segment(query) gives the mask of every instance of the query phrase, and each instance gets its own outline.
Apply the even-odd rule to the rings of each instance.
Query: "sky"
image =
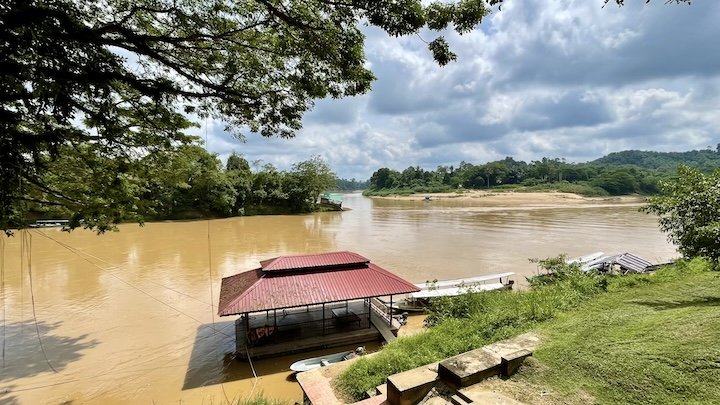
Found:
[[[500,11],[496,8],[473,32],[461,36],[450,31],[444,34],[459,59],[443,68],[435,63],[425,45],[438,34],[427,32],[404,38],[390,37],[377,28],[365,28],[367,61],[377,78],[369,94],[338,100],[319,100],[303,121],[303,128],[294,139],[265,138],[250,133],[244,143],[223,132],[222,122],[203,122],[197,134],[208,138],[208,149],[224,159],[232,152],[240,153],[251,162],[270,163],[285,171],[293,164],[320,155],[340,178],[366,180],[381,166],[399,170],[416,165],[432,171],[440,165],[456,165],[462,161],[479,164],[508,157],[529,162],[543,157],[564,158],[570,162],[586,162],[613,152],[631,149],[669,151],[715,148],[720,138],[720,0],[698,0],[689,5],[665,4],[665,0],[629,0],[623,8],[597,0],[506,0]]]

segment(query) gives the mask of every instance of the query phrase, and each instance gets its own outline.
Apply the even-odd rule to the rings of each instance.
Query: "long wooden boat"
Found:
[[[421,290],[414,293],[410,293],[407,297],[391,304],[385,301],[384,302],[387,306],[397,312],[422,312],[429,303],[430,299],[445,296],[455,296],[469,292],[471,293],[507,289],[512,288],[513,282],[509,278],[516,273],[510,272],[507,272],[466,278],[447,280],[439,280],[431,282],[421,283],[414,284]],[[497,279],[497,282],[489,282]]]

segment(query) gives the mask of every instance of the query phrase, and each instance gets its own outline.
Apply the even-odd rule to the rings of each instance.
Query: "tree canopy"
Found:
[[[240,137],[247,131],[267,136],[292,136],[301,126],[301,118],[317,98],[353,96],[367,92],[374,77],[365,62],[361,23],[373,24],[396,36],[414,34],[424,27],[439,31],[451,26],[459,32],[469,32],[490,11],[483,0],[470,0],[424,5],[418,0],[385,1],[285,0],[226,1],[222,0],[118,0],[96,1],[72,0],[4,0],[0,5],[0,201],[0,229],[23,225],[22,202],[69,205],[85,224],[107,229],[117,216],[109,210],[116,205],[133,210],[126,202],[138,197],[127,190],[100,198],[107,209],[78,195],[68,195],[45,181],[53,159],[71,151],[84,159],[117,162],[113,172],[120,176],[143,156],[191,142],[184,132],[191,126],[186,114],[223,120],[227,130]],[[429,44],[430,51],[441,66],[456,58],[440,36]],[[105,183],[94,188],[108,190]]]
[[[55,158],[71,151],[87,163],[112,161],[119,179],[144,156],[191,143],[184,132],[193,125],[187,117],[210,117],[224,121],[227,130],[240,137],[248,131],[266,136],[292,137],[301,126],[301,119],[318,98],[351,96],[367,92],[374,77],[365,61],[361,23],[376,26],[394,36],[413,35],[425,28],[436,32],[451,29],[463,34],[472,30],[499,0],[462,0],[425,3],[420,0],[109,0],[4,0],[0,1],[0,219],[0,229],[23,225],[24,203],[68,205],[85,224],[102,229],[112,228],[116,208],[133,213],[138,196],[132,187],[121,188],[90,202],[80,193],[66,194],[47,182]],[[441,66],[457,58],[440,35],[427,44],[432,56]],[[116,179],[105,179],[93,188],[106,190]]]
[[[660,229],[668,234],[669,240],[676,244],[683,255],[690,258],[700,256],[711,259],[716,262],[720,261],[720,169],[716,169],[713,173],[706,175],[696,169],[685,166],[678,168],[677,178],[671,181],[661,182],[661,195],[650,198],[649,203],[643,210],[658,215]]]

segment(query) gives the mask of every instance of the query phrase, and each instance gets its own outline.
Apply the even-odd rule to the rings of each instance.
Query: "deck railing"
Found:
[[[389,314],[388,314],[376,303],[376,299],[373,299],[370,306],[372,311],[373,312],[387,323],[392,325],[392,320]]]

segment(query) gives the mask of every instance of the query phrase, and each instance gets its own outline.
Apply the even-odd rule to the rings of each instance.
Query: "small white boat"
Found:
[[[594,253],[567,260],[567,264],[574,264],[576,263],[582,265],[595,261],[600,258],[604,256],[604,252],[596,252]]]
[[[348,351],[317,357],[300,360],[290,365],[291,371],[300,372],[307,371],[343,361],[353,358],[364,353],[364,347],[359,347],[354,351]]]

